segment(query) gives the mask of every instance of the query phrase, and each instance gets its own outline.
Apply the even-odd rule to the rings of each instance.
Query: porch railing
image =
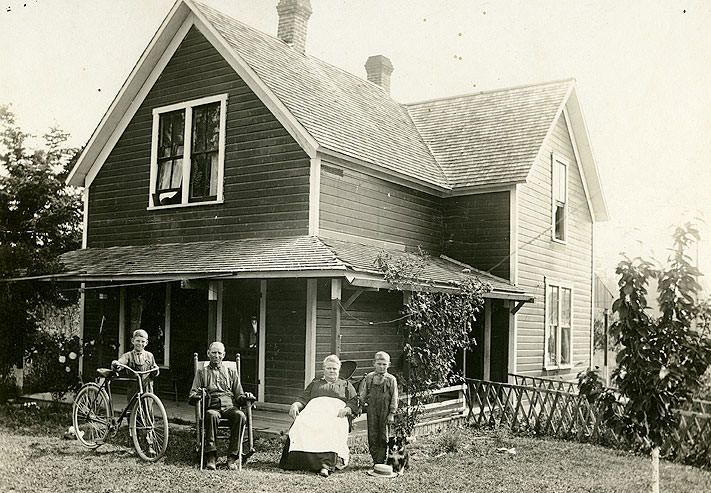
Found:
[[[433,390],[430,395],[430,402],[424,405],[423,415],[416,426],[418,431],[427,433],[430,428],[457,417],[464,418],[468,409],[466,397],[467,384],[459,384],[439,389]],[[405,394],[400,396],[400,406],[411,405],[411,396]]]

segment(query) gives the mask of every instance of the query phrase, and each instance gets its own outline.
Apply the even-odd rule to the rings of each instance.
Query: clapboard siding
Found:
[[[400,311],[402,307],[402,294],[398,292],[376,291],[363,292],[346,310],[341,309],[341,350],[340,359],[345,360],[353,360],[357,362],[355,377],[361,377],[365,372],[373,370],[373,357],[376,351],[386,351],[391,355],[392,371],[399,372],[402,368],[402,359],[403,337],[401,329]],[[321,374],[321,361],[331,352],[331,316],[330,283],[319,281],[317,313],[316,352],[316,363],[317,375]],[[342,299],[347,300],[356,291],[345,288],[342,292]]]
[[[252,237],[270,237],[308,233],[309,158],[266,107],[194,26],[187,35],[118,141],[89,189],[88,246],[96,247]],[[224,185],[224,203],[191,207],[148,211],[152,121],[153,108],[223,93],[228,93]]]
[[[509,278],[510,226],[510,192],[503,191],[443,199],[444,228],[443,245],[443,253],[455,259],[507,279]]]
[[[411,247],[420,246],[430,252],[439,253],[441,230],[441,208],[436,197],[374,177],[358,171],[347,169],[324,161],[320,177],[320,230],[325,237],[331,231],[371,240],[375,240]]]
[[[556,371],[551,374],[575,374],[590,363],[591,299],[592,281],[592,221],[571,140],[562,114],[533,167],[527,183],[518,186],[518,285],[535,297],[535,303],[525,305],[517,314],[517,373],[543,374],[544,348],[544,279],[570,284],[573,289],[573,369]],[[561,156],[569,162],[568,193],[569,191],[567,242],[563,244],[551,240],[551,152]]]
[[[306,279],[275,279],[267,281],[267,297],[265,363],[265,398],[267,402],[287,404],[292,403],[303,389],[305,376],[306,296]]]

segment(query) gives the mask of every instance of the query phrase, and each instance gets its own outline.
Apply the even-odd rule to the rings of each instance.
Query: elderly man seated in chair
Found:
[[[205,388],[206,402],[204,449],[207,470],[215,470],[217,457],[216,436],[220,419],[225,417],[230,423],[230,441],[228,451],[228,467],[232,470],[239,468],[241,434],[246,418],[245,414],[237,408],[255,400],[253,394],[244,392],[237,371],[222,364],[225,354],[225,346],[220,342],[213,342],[207,351],[210,363],[197,371],[189,395],[189,400],[192,405],[201,400],[202,392]]]

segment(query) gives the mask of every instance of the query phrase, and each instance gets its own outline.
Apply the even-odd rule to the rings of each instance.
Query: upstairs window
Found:
[[[151,171],[151,189],[149,203],[149,208],[191,205],[209,203],[218,203],[222,201],[224,165],[225,120],[227,94],[153,109],[153,141]]]
[[[567,170],[567,163],[553,154],[552,162],[552,239],[563,242],[567,240]]]
[[[572,363],[572,289],[567,286],[546,281],[545,314],[545,335],[544,364],[546,369],[570,367]]]

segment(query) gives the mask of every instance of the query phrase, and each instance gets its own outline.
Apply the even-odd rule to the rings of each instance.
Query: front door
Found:
[[[222,315],[222,341],[227,349],[225,359],[234,360],[236,352],[240,354],[241,360],[241,379],[244,390],[258,396],[259,336],[260,280],[243,279],[238,280],[225,280],[223,286]]]

